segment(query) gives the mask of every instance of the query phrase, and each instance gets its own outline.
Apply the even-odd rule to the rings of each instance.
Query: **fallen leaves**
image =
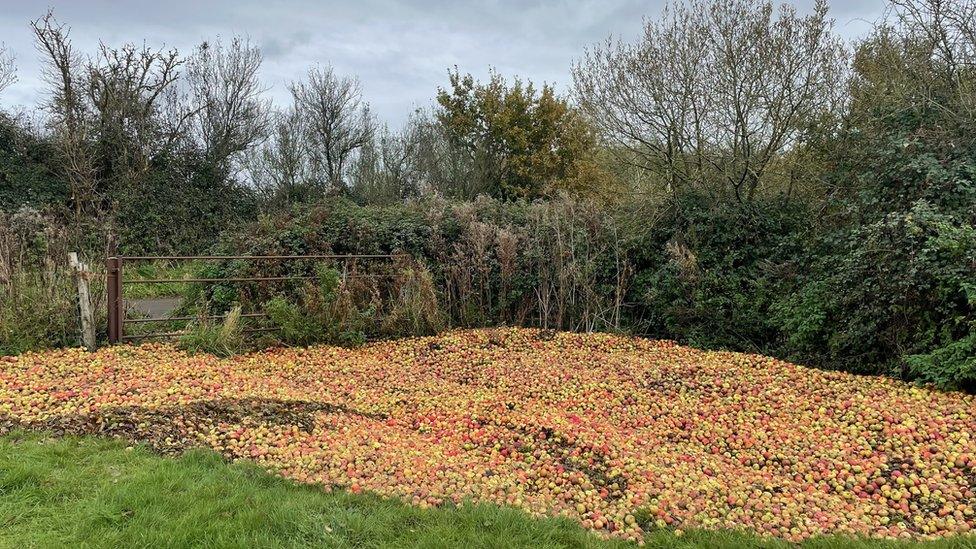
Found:
[[[793,540],[833,533],[878,537],[928,538],[967,532],[976,525],[976,456],[973,396],[935,392],[884,379],[806,369],[763,356],[697,350],[672,344],[603,334],[574,334],[518,329],[456,331],[437,337],[382,342],[353,350],[329,347],[272,350],[222,360],[208,355],[190,356],[163,344],[108,348],[91,355],[75,349],[31,354],[0,362],[0,428],[26,427],[74,433],[100,433],[148,443],[163,453],[204,445],[234,459],[247,459],[299,481],[399,497],[422,507],[470,499],[516,506],[534,514],[566,515],[603,534],[636,539],[652,528],[739,528]]]

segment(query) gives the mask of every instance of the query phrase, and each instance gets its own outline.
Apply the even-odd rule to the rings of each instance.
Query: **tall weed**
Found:
[[[224,357],[229,356],[242,352],[245,347],[241,317],[241,306],[235,306],[223,316],[223,321],[219,323],[213,322],[206,314],[201,314],[200,319],[189,326],[185,333],[179,337],[179,347],[191,353],[207,353]]]

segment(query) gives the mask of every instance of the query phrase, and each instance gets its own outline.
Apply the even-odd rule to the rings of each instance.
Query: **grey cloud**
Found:
[[[330,64],[343,74],[358,75],[374,111],[391,124],[401,123],[414,108],[428,104],[439,86],[445,85],[447,68],[454,66],[483,77],[491,66],[508,75],[516,74],[567,89],[570,64],[585,46],[601,40],[611,33],[628,41],[639,34],[644,16],[655,17],[665,0],[489,0],[481,2],[365,0],[346,2],[247,0],[166,0],[138,0],[123,2],[107,0],[51,0],[47,2],[0,0],[0,38],[16,56],[21,80],[0,96],[0,104],[10,107],[36,105],[41,98],[40,61],[32,46],[28,23],[52,5],[59,19],[72,27],[72,35],[81,51],[92,51],[100,39],[112,44],[131,42],[173,46],[185,52],[204,39],[243,33],[262,46],[265,58],[262,75],[269,88],[269,94],[278,104],[288,100],[287,83],[300,78],[310,66]],[[883,0],[830,1],[840,32],[849,38],[862,34],[882,12]],[[808,9],[814,0],[797,0],[800,9]]]

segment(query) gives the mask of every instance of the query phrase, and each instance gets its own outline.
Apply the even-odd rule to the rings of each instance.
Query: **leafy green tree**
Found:
[[[578,194],[592,192],[606,185],[607,179],[597,160],[597,135],[580,113],[548,85],[538,89],[531,83],[516,79],[510,84],[494,70],[487,83],[482,83],[469,74],[461,75],[456,69],[449,72],[450,88],[438,91],[436,116],[452,145],[466,153],[469,176],[481,182],[481,192],[503,199],[543,197],[564,189]]]

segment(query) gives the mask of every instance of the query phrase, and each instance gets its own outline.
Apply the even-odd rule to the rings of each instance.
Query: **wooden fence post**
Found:
[[[90,296],[89,285],[89,280],[90,272],[86,264],[79,260],[77,252],[69,252],[69,259],[70,266],[74,270],[78,288],[78,302],[80,319],[81,337],[82,343],[88,351],[94,351],[96,347],[94,320]]]

